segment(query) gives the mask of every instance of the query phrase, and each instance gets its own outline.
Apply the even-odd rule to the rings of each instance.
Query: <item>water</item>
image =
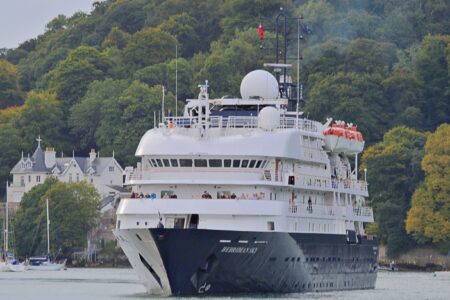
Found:
[[[146,295],[143,287],[139,282],[137,277],[131,269],[68,269],[67,271],[51,272],[28,271],[21,273],[14,273],[0,272],[0,300],[46,300],[51,299],[79,300],[130,299],[138,300],[143,299],[162,298]],[[450,272],[444,273],[437,272],[435,277],[432,273],[402,272],[379,272],[376,289],[372,290],[343,291],[337,292],[278,295],[254,295],[246,297],[221,297],[220,300],[229,299],[235,300],[242,299],[313,299],[318,300],[322,299],[331,300],[358,299],[373,300],[371,299],[396,300],[423,299],[438,300],[450,300]],[[195,299],[191,296],[190,300]]]

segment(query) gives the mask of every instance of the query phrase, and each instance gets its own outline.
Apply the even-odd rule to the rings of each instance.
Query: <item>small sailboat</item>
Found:
[[[5,261],[0,264],[0,271],[22,272],[26,270],[26,266],[22,263],[19,262],[15,257],[13,253],[9,252],[9,211],[8,202],[6,202],[6,209],[5,214],[6,218],[5,222],[4,239],[4,245]]]
[[[58,271],[64,269],[66,264],[66,259],[59,263],[51,260],[50,249],[50,227],[49,210],[48,199],[46,199],[46,204],[47,226],[47,255],[39,257],[32,257],[29,259],[29,263],[26,270],[47,271]]]

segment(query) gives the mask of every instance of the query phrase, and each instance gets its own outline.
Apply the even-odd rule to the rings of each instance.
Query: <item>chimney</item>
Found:
[[[96,154],[95,149],[91,149],[91,152],[89,154],[89,162],[91,166],[96,157]]]
[[[54,148],[52,147],[47,147],[45,151],[44,157],[45,167],[48,168],[48,169],[53,167],[56,163],[56,153]]]

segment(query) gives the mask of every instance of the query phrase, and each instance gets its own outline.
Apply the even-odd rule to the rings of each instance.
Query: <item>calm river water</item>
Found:
[[[21,273],[0,273],[0,300],[46,300],[50,299],[73,300],[85,300],[94,299],[98,300],[111,299],[150,299],[154,297],[145,294],[144,289],[131,269],[68,269],[67,271],[53,272],[43,272],[29,271]],[[220,300],[229,299],[233,300],[244,299],[322,299],[332,300],[357,299],[362,299],[366,300],[377,299],[387,300],[420,299],[446,300],[450,299],[450,272],[444,273],[436,273],[436,277],[431,273],[401,272],[390,273],[386,272],[379,272],[376,289],[371,290],[319,293],[295,294],[273,296],[257,295],[245,297],[221,297]],[[214,299],[204,297],[200,299]],[[196,299],[192,297],[187,299]]]

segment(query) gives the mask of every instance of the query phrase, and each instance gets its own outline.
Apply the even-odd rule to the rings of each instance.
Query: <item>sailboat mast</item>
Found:
[[[5,216],[6,214],[5,231],[5,255],[7,255],[9,242],[8,239],[9,233],[8,235],[9,221],[9,214],[8,209],[9,211],[8,205],[8,201],[6,201],[5,205],[6,209]]]
[[[47,253],[49,256],[50,252],[50,238],[49,233],[50,223],[49,216],[49,212],[48,197],[46,200],[46,205],[47,221]]]

